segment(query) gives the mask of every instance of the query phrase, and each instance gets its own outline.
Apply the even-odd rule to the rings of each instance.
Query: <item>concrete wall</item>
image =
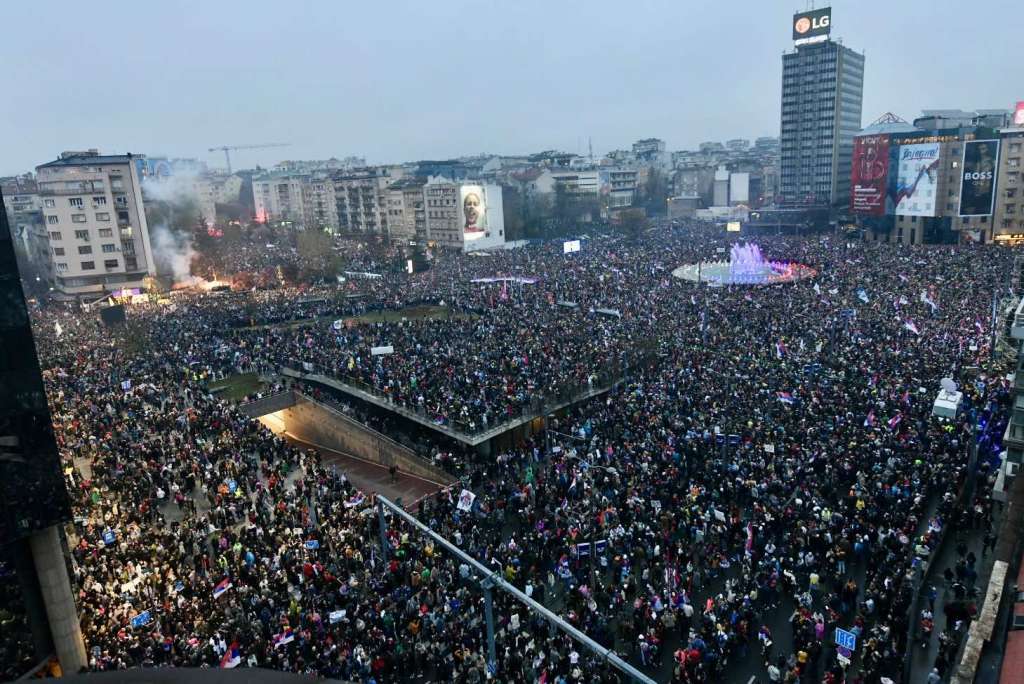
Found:
[[[277,415],[284,424],[286,431],[297,439],[344,453],[360,459],[387,467],[394,465],[403,473],[410,473],[444,485],[454,482],[455,478],[418,456],[408,448],[352,419],[331,407],[297,393],[295,406],[281,410]]]

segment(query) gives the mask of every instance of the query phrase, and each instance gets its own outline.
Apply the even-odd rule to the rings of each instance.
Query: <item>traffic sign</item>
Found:
[[[856,647],[856,635],[852,632],[847,631],[840,628],[836,628],[835,633],[835,644],[852,652]]]

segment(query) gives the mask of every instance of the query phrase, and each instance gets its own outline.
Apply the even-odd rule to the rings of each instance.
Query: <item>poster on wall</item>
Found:
[[[937,189],[940,160],[940,146],[938,142],[900,145],[896,157],[896,175],[895,194],[892,200],[894,214],[904,216],[935,217],[936,213]]]
[[[479,240],[485,236],[488,221],[486,195],[483,185],[463,185],[460,194],[461,217],[465,242]]]
[[[999,153],[999,140],[986,140],[968,141],[964,146],[960,195],[959,217],[992,215],[995,194],[995,184]]]
[[[501,246],[505,243],[503,215],[502,192],[500,186],[468,184],[460,187],[458,214],[463,233],[463,243],[465,251],[477,251]]]
[[[885,213],[885,198],[887,178],[889,166],[889,135],[884,135],[855,137],[851,175],[851,208],[854,213],[865,215],[880,216]]]

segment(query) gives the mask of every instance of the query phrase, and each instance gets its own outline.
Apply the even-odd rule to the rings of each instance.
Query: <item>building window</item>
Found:
[[[97,212],[95,216],[97,221],[110,221],[110,216],[109,212]]]
[[[78,255],[87,255],[92,253],[92,247],[87,245],[85,246],[78,246]]]
[[[54,256],[64,256],[65,254],[65,249],[62,247],[54,247],[52,249]]]
[[[104,265],[106,269],[110,269],[117,268],[118,264],[117,259],[108,259],[104,261]]]
[[[108,228],[100,228],[98,232],[99,233],[99,237],[104,238],[108,238],[112,237],[112,229]]]
[[[57,272],[63,272],[67,271],[68,267],[67,263],[63,262],[58,262],[55,264]]]
[[[92,201],[94,206],[107,206],[107,198],[104,196],[93,196]]]
[[[75,238],[79,240],[89,241],[89,235],[87,230],[75,230]]]
[[[80,263],[81,270],[95,270],[95,261],[84,261]]]
[[[1014,204],[1006,204],[1005,207],[1005,213],[1008,214],[1015,214],[1016,212],[1016,205]]]
[[[55,207],[55,203],[54,199],[46,198],[48,199],[44,199],[44,207],[49,208],[53,208]]]
[[[79,197],[75,197],[73,198],[69,198],[69,203],[72,208],[82,209],[83,205],[83,199]]]
[[[51,225],[55,225],[59,223],[59,217],[56,215],[48,215],[47,218],[47,223]]]
[[[112,253],[116,252],[116,244],[105,244],[101,246],[104,253]]]
[[[51,231],[49,234],[50,240],[61,240],[62,238],[62,234],[58,231]]]
[[[87,218],[85,214],[72,214],[71,219],[73,223],[87,223]]]

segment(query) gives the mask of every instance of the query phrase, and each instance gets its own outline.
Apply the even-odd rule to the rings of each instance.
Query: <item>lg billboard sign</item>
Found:
[[[823,40],[830,34],[831,14],[831,8],[823,8],[794,15],[792,36],[794,41],[803,42],[814,42],[807,39]]]

